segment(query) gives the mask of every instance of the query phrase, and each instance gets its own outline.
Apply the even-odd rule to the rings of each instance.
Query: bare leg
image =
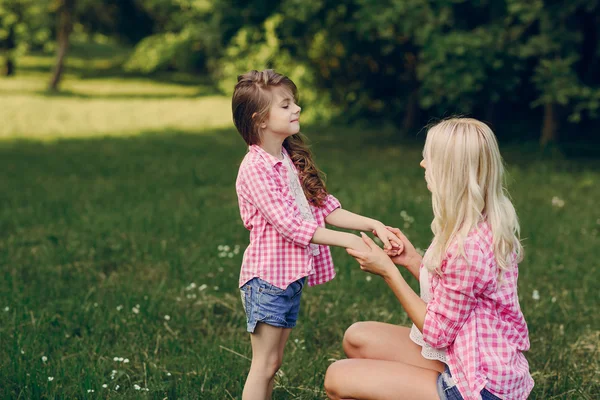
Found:
[[[283,358],[285,346],[292,330],[291,328],[284,328],[281,336],[278,350],[281,363],[283,360]],[[275,374],[271,380],[270,380],[268,388],[268,393],[269,395],[268,399],[270,400],[273,389],[275,378]]]
[[[436,371],[393,361],[358,359],[348,359],[335,362],[328,368],[325,379],[325,387],[328,397],[333,400],[345,399],[368,400],[440,400],[437,392],[436,383],[439,373]]]
[[[421,354],[421,347],[413,342],[409,336],[410,328],[385,323],[369,321],[367,322],[358,322],[352,325],[346,330],[343,341],[343,347],[347,357],[351,358],[396,361],[406,364],[436,371],[440,373],[444,371],[445,365],[439,361],[425,359]]]
[[[254,332],[251,336],[252,352],[252,360],[250,370],[244,388],[242,396],[242,400],[263,400],[271,398],[272,382],[276,372],[280,368],[282,359],[280,354],[281,342],[283,336],[289,336],[289,333],[285,333],[283,328],[274,327],[263,323],[258,323]]]

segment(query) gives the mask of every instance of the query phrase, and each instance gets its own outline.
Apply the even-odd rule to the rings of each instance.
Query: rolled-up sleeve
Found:
[[[484,257],[476,242],[464,243],[464,256],[457,254],[450,256],[442,269],[442,273],[436,286],[432,288],[432,299],[427,305],[426,313],[423,326],[423,339],[426,343],[435,348],[445,348],[454,342],[460,329],[468,319],[477,304],[477,295],[478,279],[484,269]]]
[[[324,203],[319,209],[321,212],[323,216],[323,218],[325,218],[335,210],[339,208],[342,208],[341,204],[337,198],[330,194],[328,194]]]
[[[275,177],[271,175],[274,173],[268,170],[265,164],[258,162],[253,163],[249,163],[247,167],[243,172],[241,176],[242,195],[246,197],[249,202],[253,204],[269,223],[287,240],[299,246],[304,247],[308,246],[318,226],[316,222],[304,220],[291,204],[288,203],[275,181]]]

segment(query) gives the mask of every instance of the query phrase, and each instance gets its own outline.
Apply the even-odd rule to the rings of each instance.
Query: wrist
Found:
[[[398,277],[402,278],[402,276],[399,271],[395,265],[392,262],[390,267],[386,269],[386,273],[382,275],[382,277],[386,283],[390,286],[392,285],[394,281],[398,279]]]
[[[369,230],[374,231],[381,228],[385,228],[385,225],[381,222],[377,220],[371,219],[370,219],[368,224],[368,228]]]

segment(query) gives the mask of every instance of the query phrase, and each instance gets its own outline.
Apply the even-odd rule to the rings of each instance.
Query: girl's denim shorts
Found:
[[[247,324],[247,331],[253,333],[258,322],[262,322],[272,326],[286,328],[291,328],[295,327],[300,308],[300,299],[306,278],[302,278],[291,283],[286,289],[282,289],[271,284],[259,278],[253,278],[240,288],[242,302],[246,314]]]
[[[441,400],[464,400],[457,387],[448,367],[446,366],[445,371],[438,376],[437,385],[438,394]],[[502,400],[485,389],[481,390],[481,400]]]

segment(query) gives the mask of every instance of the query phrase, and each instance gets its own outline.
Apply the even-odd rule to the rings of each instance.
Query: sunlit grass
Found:
[[[234,186],[237,168],[247,149],[230,123],[229,99],[221,97],[196,97],[203,85],[190,85],[190,78],[174,77],[171,84],[165,78],[115,77],[114,70],[102,78],[82,78],[83,70],[68,76],[64,83],[65,94],[51,97],[43,93],[47,74],[35,69],[39,61],[13,79],[0,81],[0,228],[0,399],[50,399],[143,398],[240,399],[251,355],[237,283],[243,248],[248,244],[248,233],[241,224]],[[536,153],[515,147],[502,149],[508,162],[509,188],[520,218],[526,255],[520,267],[519,300],[529,325],[532,348],[527,355],[536,384],[531,399],[595,399],[600,391],[599,253],[600,241],[600,166],[597,161],[539,160]],[[316,160],[328,176],[328,187],[348,209],[402,228],[417,247],[425,248],[430,241],[431,204],[419,164],[422,145],[397,141],[392,131],[360,127],[302,127],[313,142]],[[282,370],[275,387],[274,399],[324,399],[323,378],[328,364],[343,357],[341,342],[345,328],[357,320],[374,320],[407,325],[410,320],[380,278],[369,279],[342,249],[332,250],[338,275],[331,283],[305,290],[300,318],[288,344]]]

